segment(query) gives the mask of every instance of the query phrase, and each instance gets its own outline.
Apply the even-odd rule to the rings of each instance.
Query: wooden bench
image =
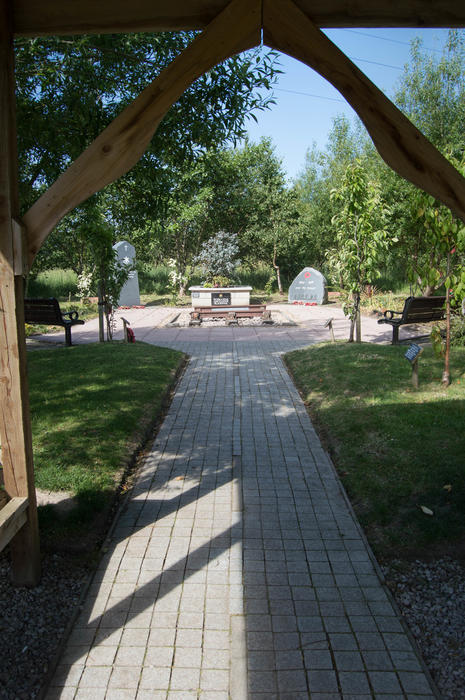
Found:
[[[266,311],[266,305],[248,305],[246,306],[214,306],[194,307],[193,311],[190,312],[191,320],[197,320],[201,321],[204,318],[229,318],[232,322],[240,318],[248,318],[262,316]]]
[[[24,305],[25,315],[25,322],[32,324],[39,324],[63,326],[65,330],[65,341],[67,346],[71,346],[71,326],[84,324],[84,321],[78,318],[78,312],[74,311],[66,312],[62,312],[56,298],[47,298],[45,299],[25,299]]]
[[[445,296],[417,297],[410,297],[406,298],[402,312],[398,312],[391,310],[385,310],[383,318],[379,319],[377,323],[386,323],[392,325],[393,329],[392,344],[397,344],[399,341],[399,329],[401,325],[405,325],[417,323],[424,323],[443,319],[445,315],[445,311],[444,307],[445,301]],[[394,318],[394,316],[399,316],[399,318]]]

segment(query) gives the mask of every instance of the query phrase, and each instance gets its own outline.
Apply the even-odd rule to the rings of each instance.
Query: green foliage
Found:
[[[71,37],[21,38],[16,41],[16,66],[20,186],[22,211],[26,210],[59,175],[98,135],[195,37],[195,32],[162,32]],[[175,228],[164,243],[174,251],[173,238],[190,239],[199,211],[184,211],[199,204],[183,199],[179,189],[180,177],[186,167],[190,169],[202,153],[244,137],[246,120],[273,103],[270,89],[278,72],[275,53],[257,48],[227,60],[199,78],[180,98],[164,118],[145,154],[129,173],[93,197],[92,211],[99,210],[99,216],[112,225],[115,241],[133,231],[135,240],[156,255],[152,236],[162,236],[171,227]],[[79,275],[87,265],[87,252],[81,236],[81,224],[92,212],[84,204],[67,217],[39,253],[35,263],[36,270],[53,267],[72,267]],[[140,260],[156,262],[141,255]]]
[[[339,277],[348,296],[343,307],[344,313],[354,320],[359,312],[361,294],[365,285],[373,283],[379,273],[379,263],[389,244],[389,238],[384,226],[389,210],[381,196],[379,184],[369,180],[363,163],[358,159],[347,167],[340,188],[332,190],[331,199],[338,209],[332,220],[336,233],[337,247],[327,252],[328,262],[335,276]]]
[[[158,265],[156,266],[145,264],[138,266],[138,275],[140,291],[143,294],[149,294],[154,292],[160,295],[167,293],[170,287],[170,268],[165,265]]]
[[[241,263],[238,259],[239,248],[236,234],[224,231],[220,231],[203,243],[198,254],[193,260],[193,264],[199,268],[205,277],[205,282],[214,286],[224,286],[218,283],[221,281],[228,283],[235,275],[235,269]]]
[[[438,57],[423,49],[421,39],[412,42],[410,61],[405,67],[395,99],[397,104],[426,136],[435,145],[444,153],[450,148],[455,156],[463,153],[464,137],[463,126],[465,115],[465,33],[461,30],[450,30],[442,56]]]
[[[73,270],[65,269],[52,269],[41,272],[35,276],[30,276],[27,281],[27,285],[26,296],[37,298],[45,298],[54,297],[58,299],[66,299],[77,294],[77,275]]]
[[[445,354],[445,344],[443,339],[441,333],[439,326],[435,325],[431,328],[430,339],[434,355],[438,358],[443,358]]]
[[[443,206],[427,193],[417,190],[411,199],[412,213],[416,220],[416,235],[412,236],[409,260],[410,276],[412,281],[417,281],[425,294],[429,295],[439,288],[444,284],[453,291],[456,302],[460,304],[465,295],[465,225],[455,217],[447,207]],[[465,171],[465,163],[460,166]]]
[[[163,399],[182,357],[178,352],[137,342],[129,345],[121,343],[88,345],[69,348],[35,351],[28,354],[28,366],[30,385],[32,425],[36,483],[39,488],[55,491],[68,490],[77,496],[78,506],[69,523],[69,527],[91,527],[96,511],[89,508],[89,502],[93,503],[95,508],[101,509],[115,491],[122,473],[124,462],[134,448],[134,438],[143,439],[140,430],[148,414],[154,422],[161,412]]]
[[[264,263],[258,263],[255,267],[251,267],[244,265],[238,266],[236,273],[239,280],[242,285],[250,286],[257,290],[264,290],[271,276],[274,278],[275,276],[273,269]]]
[[[465,317],[462,313],[461,315],[457,315],[452,318],[451,329],[451,345],[465,348]]]

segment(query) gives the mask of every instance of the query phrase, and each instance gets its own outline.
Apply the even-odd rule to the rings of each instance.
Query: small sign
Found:
[[[423,348],[420,346],[416,344],[411,344],[406,351],[404,356],[409,362],[413,364],[418,358],[421,353],[423,352]]]
[[[212,300],[212,306],[231,306],[231,293],[223,292],[212,292],[211,298]]]

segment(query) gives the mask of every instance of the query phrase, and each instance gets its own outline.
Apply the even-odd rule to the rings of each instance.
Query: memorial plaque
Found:
[[[231,306],[231,293],[223,292],[212,292],[211,299],[212,297],[212,306]]]
[[[423,352],[423,348],[416,344],[412,343],[408,348],[404,356],[408,361],[412,364],[418,360],[419,355]]]
[[[128,279],[122,288],[118,302],[119,306],[136,306],[140,305],[140,299],[138,279],[138,275],[137,270],[130,270]],[[121,241],[113,246],[120,265],[131,267],[134,265],[135,255],[135,248],[128,241]]]
[[[326,304],[328,300],[326,279],[319,271],[307,266],[294,280],[289,288],[288,299],[289,304],[297,302],[311,304]]]

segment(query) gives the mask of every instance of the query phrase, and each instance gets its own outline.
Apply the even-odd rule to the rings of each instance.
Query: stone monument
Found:
[[[327,286],[325,277],[317,270],[310,267],[305,267],[294,280],[289,288],[288,297],[288,302],[293,303],[316,304],[320,305],[328,303]]]
[[[137,270],[130,270],[128,279],[122,288],[118,302],[119,306],[136,306],[140,305],[140,297]],[[128,241],[120,241],[113,246],[120,266],[126,266],[133,267],[135,258],[135,248]]]

